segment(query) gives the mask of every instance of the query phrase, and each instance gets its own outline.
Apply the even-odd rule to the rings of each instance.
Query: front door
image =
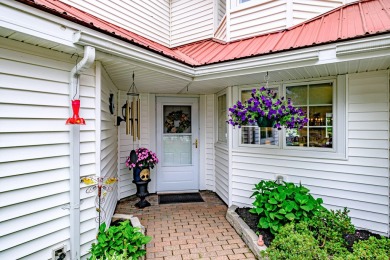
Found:
[[[163,97],[158,97],[156,109],[157,113],[157,154],[160,161],[157,167],[157,192],[169,192],[192,191],[199,190],[198,157],[199,159],[198,123],[198,98],[185,98]]]

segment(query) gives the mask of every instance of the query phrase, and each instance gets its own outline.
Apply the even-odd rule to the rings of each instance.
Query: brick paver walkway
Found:
[[[147,252],[146,259],[164,260],[191,259],[210,259],[214,260],[231,259],[255,259],[254,256],[239,236],[225,218],[227,207],[214,193],[205,191],[200,193],[206,202],[196,203],[190,203],[158,205],[157,195],[152,195],[146,199],[153,205],[144,209],[137,209],[134,205],[138,198],[133,198],[121,200],[118,204],[115,213],[124,214],[130,214],[138,217],[146,229],[146,234],[153,237],[152,241],[147,245]]]

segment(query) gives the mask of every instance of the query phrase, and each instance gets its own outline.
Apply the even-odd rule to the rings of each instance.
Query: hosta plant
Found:
[[[137,259],[142,256],[146,254],[144,246],[151,241],[151,237],[145,235],[140,232],[139,228],[132,227],[129,221],[127,220],[122,222],[117,226],[110,226],[106,231],[106,224],[104,223],[99,227],[99,231],[97,239],[98,243],[97,244],[93,243],[90,251],[92,255],[90,259],[99,258],[103,258],[107,255],[112,256],[115,254],[118,255],[127,254],[128,259]]]
[[[289,222],[298,222],[303,220],[307,220],[320,213],[320,210],[324,209],[321,205],[323,202],[321,198],[315,199],[309,194],[309,190],[303,186],[285,182],[281,184],[271,181],[264,181],[264,180],[255,185],[254,192],[251,197],[255,197],[255,201],[253,203],[254,208],[249,211],[260,216],[258,227],[266,229],[270,229],[271,233],[276,234],[283,225]]]

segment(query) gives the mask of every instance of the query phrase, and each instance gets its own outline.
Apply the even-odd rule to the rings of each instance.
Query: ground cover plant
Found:
[[[337,260],[390,259],[390,239],[364,230],[355,230],[347,209],[332,211],[323,207],[321,198],[316,200],[310,195],[309,190],[301,185],[296,185],[292,183],[286,183],[278,184],[272,181],[262,181],[255,186],[253,196],[255,200],[253,209],[239,207],[236,211],[252,230],[262,235],[265,243],[269,247],[262,254],[269,259],[332,259]],[[295,218],[286,215],[292,212]],[[290,204],[295,206],[287,208]]]
[[[132,227],[129,221],[128,220],[117,223],[117,225],[112,225],[106,231],[106,225],[104,222],[99,228],[99,232],[97,238],[98,243],[93,243],[90,252],[91,252],[91,256],[90,260],[103,259],[137,259],[140,257],[145,255],[146,253],[144,246],[151,241],[151,237],[143,235],[139,229],[139,228]]]

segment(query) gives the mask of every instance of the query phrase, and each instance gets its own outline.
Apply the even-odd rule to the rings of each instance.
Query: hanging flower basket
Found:
[[[262,116],[257,118],[256,122],[259,127],[274,127],[276,121],[272,119],[268,119],[267,117],[264,117]]]
[[[239,127],[247,125],[252,125],[257,123],[259,127],[273,127],[279,130],[283,127],[291,129],[294,128],[302,129],[308,120],[301,108],[294,107],[290,99],[285,99],[284,97],[276,98],[277,94],[270,90],[263,87],[259,89],[252,89],[251,98],[243,102],[239,101],[229,109],[229,119],[226,123]]]

